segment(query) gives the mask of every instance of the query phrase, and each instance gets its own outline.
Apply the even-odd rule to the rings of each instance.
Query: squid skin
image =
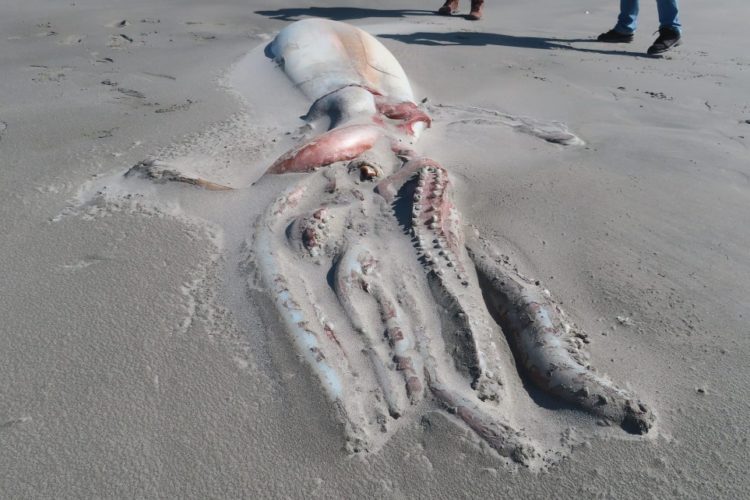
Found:
[[[323,96],[346,86],[357,85],[397,101],[414,101],[413,93],[405,72],[394,55],[373,36],[362,30],[344,23],[322,19],[307,19],[291,24],[281,31],[267,49],[267,53],[274,58],[295,85],[311,100],[317,100]]]
[[[352,121],[360,117],[374,116],[379,112],[374,99],[378,95],[374,90],[355,84],[351,84],[335,90],[315,100],[303,118],[306,122],[313,122],[323,119],[328,119],[328,131]]]

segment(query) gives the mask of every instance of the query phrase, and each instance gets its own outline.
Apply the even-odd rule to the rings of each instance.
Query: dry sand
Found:
[[[132,2],[6,1],[0,21],[0,238],[0,498],[237,497],[572,497],[747,498],[748,414],[750,191],[750,57],[746,52],[748,6],[744,0],[684,5],[685,45],[661,61],[642,57],[656,25],[655,8],[644,1],[640,32],[632,46],[608,46],[589,40],[614,22],[616,1],[492,1],[481,23],[431,16],[432,2],[413,6],[386,0],[370,10],[359,0],[343,8],[327,0],[315,9],[302,2]],[[419,146],[452,171],[463,216],[550,289],[591,337],[592,364],[640,394],[656,408],[659,428],[645,440],[600,427],[580,412],[540,408],[535,418],[570,427],[580,445],[563,461],[542,474],[509,468],[451,419],[436,411],[403,427],[377,454],[349,456],[342,449],[342,434],[318,385],[298,358],[263,289],[248,288],[243,249],[258,212],[275,196],[273,187],[221,195],[176,186],[137,184],[122,192],[114,178],[149,155],[239,187],[251,183],[291,143],[307,104],[278,73],[262,71],[262,47],[289,21],[312,15],[347,21],[381,35],[428,104],[466,105],[566,123],[588,145],[566,149],[500,125],[460,123],[441,109]],[[107,198],[94,196],[106,185]]]

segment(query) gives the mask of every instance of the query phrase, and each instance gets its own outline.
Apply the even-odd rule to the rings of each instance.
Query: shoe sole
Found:
[[[633,42],[634,38],[628,38],[630,39],[614,40],[603,40],[597,39],[598,42],[605,43],[613,43],[611,44],[618,43],[629,43]]]

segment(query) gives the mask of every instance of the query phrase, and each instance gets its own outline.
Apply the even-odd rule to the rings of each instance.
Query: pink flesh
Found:
[[[321,167],[340,161],[347,161],[355,158],[364,152],[372,148],[375,143],[384,133],[381,128],[370,125],[352,125],[332,130],[309,142],[283,155],[268,169],[267,173],[276,174],[309,172]]]
[[[378,112],[390,119],[402,121],[403,122],[396,127],[409,135],[414,135],[413,125],[419,122],[425,123],[425,128],[429,128],[431,124],[431,118],[423,111],[418,108],[414,103],[406,101],[394,104],[387,101],[383,98],[376,96],[376,107]]]

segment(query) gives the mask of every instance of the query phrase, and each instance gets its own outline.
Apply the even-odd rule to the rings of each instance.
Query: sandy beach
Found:
[[[683,2],[684,44],[660,59],[644,56],[658,26],[654,2],[643,1],[639,30],[632,45],[596,43],[594,36],[613,27],[617,1],[554,0],[488,2],[482,21],[433,15],[440,2],[321,2],[219,1],[7,1],[0,19],[0,485],[0,498],[750,498],[747,474],[750,360],[750,56],[747,52],[747,1]],[[434,119],[417,146],[448,169],[463,222],[494,244],[496,251],[549,290],[588,339],[591,365],[651,404],[657,423],[646,436],[633,436],[578,410],[527,394],[511,360],[517,403],[507,410],[515,423],[558,451],[554,461],[539,471],[507,463],[456,418],[426,400],[370,453],[347,453],[341,427],[318,380],[300,357],[249,255],[256,238],[256,220],[288,185],[283,175],[256,184],[268,167],[299,140],[310,104],[263,51],[285,25],[311,17],[345,21],[377,36],[403,66],[418,102]],[[181,184],[122,179],[124,173],[147,157],[237,189],[221,194]],[[562,124],[586,144],[565,146],[545,141],[516,124]],[[403,254],[395,244],[377,258],[398,263]]]

